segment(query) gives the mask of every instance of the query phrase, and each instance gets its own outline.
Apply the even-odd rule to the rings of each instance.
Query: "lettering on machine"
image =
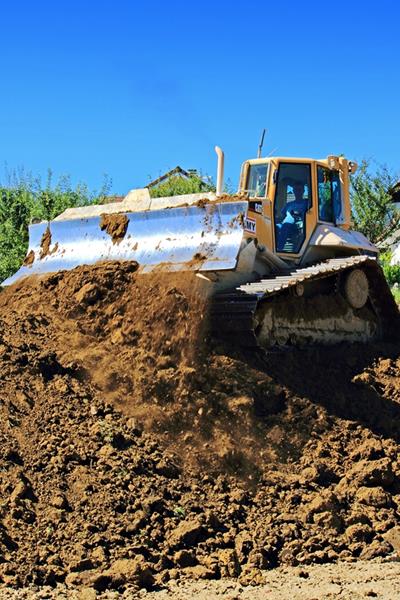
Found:
[[[245,220],[245,230],[251,233],[256,233],[256,221],[247,217]]]

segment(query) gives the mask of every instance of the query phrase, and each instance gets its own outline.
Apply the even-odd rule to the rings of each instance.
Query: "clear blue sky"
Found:
[[[255,156],[261,129],[267,127],[265,154],[320,156],[342,152],[354,160],[370,156],[400,172],[400,4],[395,1],[272,2],[256,0],[250,3],[205,0],[201,2],[104,0],[13,1],[2,2],[0,66],[0,161],[11,167],[21,167],[43,175],[50,166],[58,176],[64,172],[94,188],[100,187],[103,172],[112,177],[114,193],[123,193],[178,165],[215,175],[214,144],[219,144],[226,153],[226,173],[236,187],[241,161]]]

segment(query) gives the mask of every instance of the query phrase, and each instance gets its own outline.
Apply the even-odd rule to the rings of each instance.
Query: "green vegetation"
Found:
[[[398,287],[393,287],[392,290],[393,295],[397,304],[400,305],[400,288]]]
[[[363,160],[357,171],[351,178],[351,191],[352,217],[356,229],[361,232],[373,243],[383,245],[385,241],[391,235],[400,227],[400,213],[394,208],[391,192],[399,177],[390,172],[386,166],[378,164],[374,171],[371,161]]]
[[[61,177],[53,186],[51,170],[49,171],[46,184],[42,187],[39,179],[35,179],[30,175],[23,172],[7,174],[7,184],[0,185],[0,282],[15,272],[21,264],[26,254],[28,243],[28,227],[31,222],[52,219],[69,207],[84,206],[92,203],[97,204],[108,191],[110,185],[107,179],[99,193],[90,192],[86,185],[79,184],[73,188],[69,177]]]
[[[392,254],[389,250],[380,255],[379,260],[387,280],[397,304],[400,304],[400,265],[390,265]]]
[[[384,265],[383,268],[386,278],[390,286],[394,286],[396,284],[400,286],[400,265],[392,265],[388,264],[390,265]]]
[[[151,197],[166,197],[170,196],[215,191],[215,186],[209,177],[202,178],[201,176],[193,175],[188,178],[183,177],[180,175],[175,175],[149,189]]]
[[[391,236],[400,229],[400,213],[393,204],[392,191],[399,178],[388,170],[385,165],[377,165],[375,169],[371,166],[371,161],[363,160],[357,171],[351,178],[351,191],[352,217],[355,229],[361,232],[374,243],[383,249]],[[400,266],[390,265],[391,255],[390,250],[380,254],[380,262],[389,285],[397,303],[400,304]]]

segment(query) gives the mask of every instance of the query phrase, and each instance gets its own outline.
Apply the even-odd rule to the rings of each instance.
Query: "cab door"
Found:
[[[275,245],[276,252],[281,253],[298,255],[310,233],[307,214],[312,206],[312,165],[308,162],[280,162],[276,177],[276,183],[274,205]]]
[[[319,222],[335,224],[343,222],[343,212],[339,171],[330,169],[322,165],[317,165],[317,183],[318,205],[318,220]]]

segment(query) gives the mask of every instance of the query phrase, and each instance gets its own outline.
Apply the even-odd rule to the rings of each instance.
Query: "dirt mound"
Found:
[[[0,581],[16,586],[29,583],[83,585],[97,589],[153,586],[178,577],[207,578],[238,575],[243,582],[260,581],[263,570],[282,564],[304,564],[384,555],[400,549],[399,485],[400,395],[398,347],[386,345],[281,352],[254,363],[229,355],[207,341],[207,291],[197,277],[166,274],[137,276],[135,263],[109,263],[26,281],[0,293],[0,446]]]

